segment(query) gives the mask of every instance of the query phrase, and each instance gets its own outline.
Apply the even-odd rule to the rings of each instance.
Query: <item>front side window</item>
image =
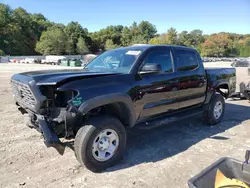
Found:
[[[177,70],[180,71],[186,71],[193,70],[198,67],[199,63],[198,62],[198,58],[197,60],[196,53],[194,51],[182,50],[175,50],[175,58],[177,65]]]
[[[108,51],[102,54],[89,63],[84,69],[88,71],[95,72],[112,72],[125,73],[129,73],[129,72],[136,60],[142,52],[142,50],[140,49],[129,49],[125,48],[127,49],[119,49]]]
[[[150,53],[149,53],[144,62],[144,65],[149,64],[159,64],[161,67],[163,73],[168,73],[173,72],[172,62],[171,53],[170,55],[170,50],[156,50],[158,51],[154,51]]]

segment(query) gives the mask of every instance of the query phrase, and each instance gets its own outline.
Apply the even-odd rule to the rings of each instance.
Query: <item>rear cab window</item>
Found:
[[[177,71],[190,71],[195,69],[199,67],[199,62],[197,57],[197,53],[195,51],[182,49],[175,49],[175,60],[177,67]]]

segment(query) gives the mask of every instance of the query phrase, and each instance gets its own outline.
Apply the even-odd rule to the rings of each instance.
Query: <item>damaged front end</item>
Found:
[[[28,125],[30,128],[34,128],[41,132],[44,138],[44,142],[47,147],[53,147],[61,154],[63,154],[65,149],[65,144],[61,142],[59,138],[64,138],[69,139],[75,136],[75,134],[78,129],[82,124],[82,117],[80,113],[79,115],[78,109],[69,102],[78,96],[78,92],[74,90],[62,90],[58,89],[55,85],[43,85],[37,86],[36,84],[36,88],[38,91],[32,92],[35,88],[29,90],[30,96],[34,96],[33,103],[36,103],[35,93],[38,92],[45,98],[39,102],[39,108],[35,110],[29,106],[29,102],[27,102],[28,99],[23,96],[28,93],[22,89],[24,88],[17,88],[16,89],[14,85],[14,90],[19,89],[15,92],[20,95],[17,97],[13,91],[18,107],[19,111],[23,114],[28,112],[30,121],[29,119]],[[26,100],[25,104],[24,100]]]

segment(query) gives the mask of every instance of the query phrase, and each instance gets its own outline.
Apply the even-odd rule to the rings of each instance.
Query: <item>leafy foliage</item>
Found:
[[[68,43],[67,49],[66,51],[70,54],[77,54],[77,46],[78,40],[81,36],[81,38],[85,38],[88,34],[88,30],[87,29],[83,29],[81,25],[77,22],[71,22],[64,28],[64,32],[67,37]]]
[[[88,46],[87,46],[85,41],[83,37],[79,37],[77,45],[77,52],[80,54],[88,53],[89,51]]]
[[[142,21],[138,26],[138,32],[139,32],[137,36],[137,40],[138,40],[138,36],[140,36],[141,39],[139,40],[146,41],[144,42],[148,43],[150,39],[154,37],[157,32],[157,31],[154,25],[153,26],[150,22],[146,21]]]
[[[201,51],[203,56],[214,56],[216,57],[229,56],[229,49],[231,45],[232,47],[232,41],[230,38],[228,34],[224,33],[218,33],[220,34],[215,34],[208,37],[206,41],[202,44],[202,51]]]
[[[0,49],[0,56],[4,56],[5,54],[5,52],[4,51]]]
[[[105,44],[105,50],[110,50],[118,47],[117,46],[117,45],[113,43],[114,42],[110,39],[108,39]]]
[[[47,30],[48,31],[43,32],[39,42],[38,42],[36,46],[36,50],[40,53],[44,55],[58,55],[65,54],[68,44],[67,37],[61,28],[55,27],[54,26]]]
[[[250,37],[246,37],[248,38],[244,38],[246,39],[242,41],[241,42],[238,47],[239,49],[239,53],[241,57],[250,57]]]
[[[166,36],[168,45],[169,44],[178,44],[177,33],[176,29],[172,28],[170,28],[167,33]]]
[[[147,21],[142,21],[139,23],[134,22],[129,26],[115,25],[109,26],[96,32],[89,33],[87,29],[83,27],[77,22],[71,22],[67,25],[60,24],[51,22],[41,14],[31,14],[22,8],[13,9],[8,5],[0,3],[0,55],[15,55],[58,54],[82,54],[90,52],[95,53],[103,50],[107,50],[119,47],[120,46],[127,46],[135,44],[170,44],[187,46],[195,48],[204,56],[213,56],[217,57],[224,56],[235,56],[250,57],[250,34],[246,35],[231,33],[220,33],[209,35],[204,35],[202,31],[198,29],[189,32],[185,31],[178,33],[175,28],[170,28],[166,33],[158,34],[155,26]]]
[[[9,6],[4,4],[0,4],[0,47],[6,54],[15,55],[29,55],[36,54],[35,48],[37,40],[40,38],[41,34],[47,27],[50,23],[40,14],[28,14],[25,9],[19,8],[12,10]]]

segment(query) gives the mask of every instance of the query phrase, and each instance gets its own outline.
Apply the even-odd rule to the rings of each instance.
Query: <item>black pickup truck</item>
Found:
[[[217,124],[222,120],[225,109],[225,99],[235,90],[235,83],[236,77],[234,68],[228,68],[204,69],[201,57],[195,49],[178,46],[156,45],[145,45],[121,48],[105,52],[96,58],[81,70],[53,70],[28,72],[12,75],[11,83],[16,103],[20,112],[29,114],[30,118],[29,127],[35,128],[43,134],[46,147],[55,147],[61,154],[64,150],[64,144],[58,139],[64,137],[70,139],[74,138],[74,149],[77,160],[89,169],[96,172],[112,166],[122,157],[125,150],[128,129],[134,127],[148,129],[175,121],[202,112],[207,124]]]

